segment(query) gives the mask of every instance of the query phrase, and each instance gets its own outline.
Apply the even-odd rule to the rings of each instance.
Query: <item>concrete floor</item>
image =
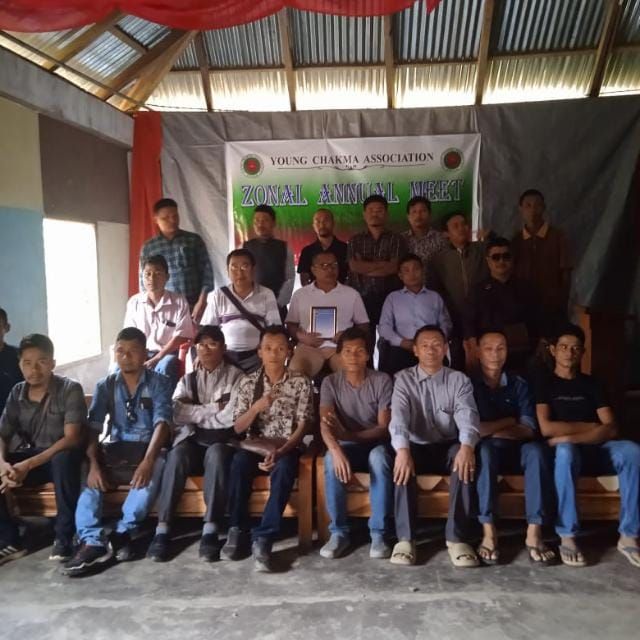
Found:
[[[298,558],[293,536],[276,544],[276,556],[281,572],[268,575],[253,573],[251,560],[204,565],[197,557],[198,523],[185,523],[177,531],[180,554],[163,566],[143,559],[112,567],[98,575],[72,579],[60,575],[58,565],[48,560],[48,547],[0,567],[0,638],[19,640],[91,638],[96,640],[155,639],[296,639],[341,638],[374,640],[419,638],[479,640],[522,639],[587,640],[592,638],[612,640],[640,637],[638,626],[640,571],[630,566],[615,549],[615,528],[610,525],[597,525],[584,540],[584,549],[595,564],[584,569],[532,567],[520,543],[523,528],[511,523],[500,542],[505,565],[458,571],[450,566],[438,524],[426,526],[419,550],[419,565],[406,568],[368,559],[365,533],[360,547],[342,560],[326,561],[316,551]]]

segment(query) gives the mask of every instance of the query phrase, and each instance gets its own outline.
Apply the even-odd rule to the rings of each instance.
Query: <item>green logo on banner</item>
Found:
[[[248,155],[243,158],[241,164],[242,171],[248,176],[253,177],[257,176],[261,174],[263,169],[263,165],[261,160],[258,156],[254,155]]]
[[[444,169],[455,170],[461,167],[463,163],[464,159],[462,151],[456,148],[449,148],[444,151],[441,157],[441,163]]]

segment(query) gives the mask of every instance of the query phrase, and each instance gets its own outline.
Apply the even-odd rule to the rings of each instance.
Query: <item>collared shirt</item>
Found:
[[[114,397],[110,399],[108,376],[102,379],[97,383],[89,412],[89,422],[92,429],[101,433],[113,399],[113,415],[109,415],[111,423],[110,441],[149,442],[157,425],[163,422],[172,425],[171,382],[167,377],[149,369],[143,369],[135,391],[131,396],[121,372],[115,373]],[[129,421],[126,405],[129,398],[135,419]]]
[[[196,428],[201,429],[225,429],[233,426],[233,409],[232,392],[243,374],[241,370],[234,366],[223,361],[211,373],[200,365],[191,373],[180,379],[173,395],[173,412],[174,424],[179,428],[174,438],[174,446],[196,432]],[[196,375],[196,384],[198,397],[200,404],[192,404],[193,396],[190,384],[192,375]]]
[[[300,254],[297,270],[298,274],[307,273],[314,281],[314,277],[311,271],[311,267],[315,256],[321,253],[330,253],[336,257],[338,263],[339,271],[338,279],[340,283],[345,283],[348,273],[347,244],[334,236],[331,243],[326,250],[318,240],[304,247]]]
[[[333,288],[328,293],[317,287],[314,282],[295,291],[292,298],[286,321],[298,324],[304,331],[311,332],[311,307],[336,307],[336,334],[355,325],[368,323],[369,319],[360,294],[351,287],[339,283]],[[320,348],[337,346],[330,339],[322,344]]]
[[[262,377],[264,386],[263,395],[269,394],[274,398],[269,408],[259,414],[256,423],[257,435],[268,438],[289,438],[301,422],[310,424],[314,414],[313,406],[312,387],[309,378],[299,373],[287,370],[282,378],[272,386],[262,368],[244,377],[239,384],[235,406],[233,412],[234,421],[248,411],[254,402],[254,393],[260,377]]]
[[[48,448],[63,437],[65,424],[85,424],[87,412],[83,389],[79,383],[71,379],[53,374],[50,380],[47,393],[41,401],[35,402],[29,399],[29,385],[26,381],[16,384],[11,391],[0,420],[0,436],[12,451],[21,446],[33,446],[41,448]]]
[[[166,290],[155,307],[146,292],[136,294],[130,298],[127,304],[124,321],[124,327],[132,326],[141,330],[147,338],[147,350],[152,351],[158,351],[165,347],[174,337],[182,337],[188,339],[193,337],[193,325],[188,302],[183,295]]]
[[[219,325],[224,333],[227,349],[235,351],[245,351],[257,349],[261,333],[247,320],[243,316],[238,309],[221,290],[217,289],[209,294],[207,298],[207,305],[201,321],[202,325]],[[263,327],[282,324],[275,297],[272,291],[266,287],[258,285],[243,299],[234,290],[232,285],[228,285],[231,292],[256,319]]]
[[[474,394],[481,421],[491,422],[506,418],[515,418],[521,424],[528,427],[534,431],[537,431],[533,396],[527,383],[522,377],[502,372],[500,379],[498,388],[490,388],[481,375],[473,379]]]
[[[348,244],[348,259],[360,259],[364,261],[388,261],[401,258],[406,251],[405,243],[401,235],[385,230],[376,241],[368,230],[352,236]],[[369,276],[349,271],[347,283],[358,291],[363,298],[373,295],[385,295],[401,286],[397,275],[383,276]]]
[[[183,294],[191,305],[195,304],[202,291],[207,292],[213,290],[214,286],[213,272],[209,256],[205,245],[201,237],[194,233],[179,229],[174,238],[170,240],[160,234],[149,240],[142,247],[140,259],[140,290],[144,291],[142,273],[145,259],[154,255],[163,255],[168,264],[170,277],[165,288]]]
[[[383,306],[379,324],[380,335],[394,346],[400,346],[403,339],[413,340],[417,330],[426,324],[436,324],[443,330],[446,336],[450,336],[452,329],[452,322],[443,300],[439,294],[424,287],[418,293],[414,293],[405,287],[401,290],[392,292],[387,296]]]
[[[18,350],[15,346],[9,345],[5,343],[3,347],[0,351],[0,414],[2,413],[7,399],[14,385],[23,380],[22,372],[19,367],[19,361]]]
[[[443,366],[436,374],[430,375],[423,371],[419,364],[396,373],[392,402],[392,414],[390,426],[391,442],[394,449],[408,448],[410,443],[427,444],[456,439],[461,443],[474,447],[479,439],[479,415],[473,395],[473,387],[468,377],[462,373]]]
[[[419,236],[415,235],[411,229],[401,233],[407,247],[408,251],[420,257],[425,268],[425,274],[428,275],[429,270],[432,258],[440,252],[446,249],[449,245],[443,234],[431,228],[426,234]]]

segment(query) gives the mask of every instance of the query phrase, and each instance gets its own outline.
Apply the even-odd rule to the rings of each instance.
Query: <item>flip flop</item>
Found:
[[[447,541],[448,552],[453,565],[458,568],[469,568],[478,567],[480,563],[477,555],[474,549],[467,543],[455,542],[451,542]]]
[[[634,546],[622,546],[618,544],[617,548],[620,553],[635,567],[640,568],[640,547]]]
[[[530,562],[534,564],[545,566],[551,566],[557,564],[557,556],[555,551],[549,547],[548,548],[545,544],[541,544],[537,546],[533,546],[525,545],[526,549],[528,553]],[[543,559],[542,554],[551,551],[555,554],[550,558],[546,559]],[[534,558],[532,551],[538,552],[540,558],[538,559]]]
[[[479,559],[483,564],[490,565],[498,565],[500,557],[500,552],[498,548],[494,548],[492,549],[486,546],[481,544],[476,549],[476,553]],[[486,554],[487,558],[483,553]]]
[[[416,552],[415,543],[412,541],[399,541],[394,547],[389,561],[393,564],[408,566],[415,564],[416,558]]]
[[[572,567],[584,567],[588,565],[581,551],[576,548],[572,548],[562,545],[559,546],[560,558],[563,564]]]

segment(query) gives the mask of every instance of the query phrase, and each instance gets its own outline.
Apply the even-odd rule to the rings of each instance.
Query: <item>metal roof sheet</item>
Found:
[[[206,105],[200,72],[171,72],[166,75],[145,103],[154,110],[165,110],[206,111]]]
[[[449,63],[441,64],[413,66],[409,65],[400,67],[396,74],[395,103],[398,108],[449,106],[474,104],[475,98],[476,65],[472,63]]]
[[[290,111],[290,106],[284,71],[272,70],[263,70],[261,71],[246,71],[214,72],[210,73],[213,105],[215,110],[264,111]]]
[[[128,35],[145,47],[150,48],[159,42],[170,30],[168,27],[158,24],[133,16],[125,16],[118,22],[118,26]]]
[[[620,51],[613,54],[609,61],[606,69],[602,87],[601,94],[606,95],[613,95],[625,93],[640,93],[640,51]]]

